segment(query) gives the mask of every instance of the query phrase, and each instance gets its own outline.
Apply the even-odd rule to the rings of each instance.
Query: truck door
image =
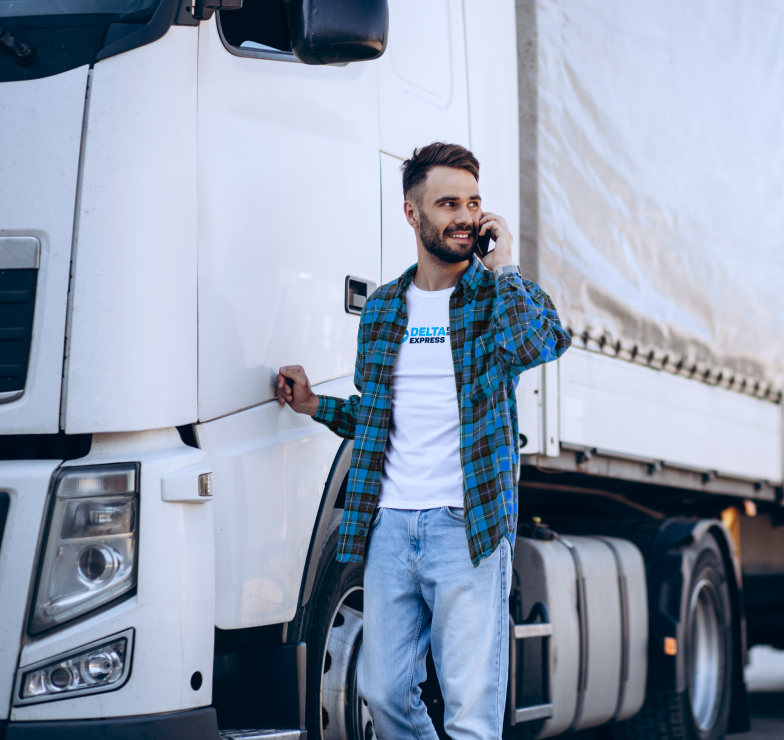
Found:
[[[358,318],[345,312],[344,301],[347,275],[380,280],[380,222],[377,70],[375,62],[337,66],[309,66],[298,62],[289,50],[287,18],[282,0],[247,0],[241,10],[223,11],[200,26],[198,128],[199,194],[199,420],[204,421],[272,399],[278,366],[295,361],[305,366],[313,383],[354,372]]]

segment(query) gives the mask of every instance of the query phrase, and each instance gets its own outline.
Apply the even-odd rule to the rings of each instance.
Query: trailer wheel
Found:
[[[648,698],[640,713],[630,720],[615,726],[612,733],[615,740],[720,740],[726,733],[729,717],[732,682],[733,638],[730,595],[721,551],[712,535],[707,535],[694,545],[692,574],[685,593],[687,612],[686,638],[687,644],[683,646],[687,677],[686,692],[673,694],[659,693]]]
[[[320,557],[311,598],[302,613],[289,626],[289,639],[304,640],[307,646],[306,724],[309,738],[324,740],[370,740],[376,737],[366,703],[358,696],[356,669],[362,642],[363,578],[363,565],[355,563],[338,563],[336,559],[338,538],[337,522],[341,512],[335,512]]]

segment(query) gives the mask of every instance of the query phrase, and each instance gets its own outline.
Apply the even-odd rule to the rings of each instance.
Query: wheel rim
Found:
[[[321,667],[321,740],[371,740],[375,738],[372,721],[366,704],[359,696],[357,690],[357,666],[362,648],[363,615],[361,608],[362,588],[356,587],[345,591],[331,617]]]
[[[714,724],[720,710],[724,671],[724,646],[722,621],[719,616],[719,604],[717,594],[712,583],[707,580],[700,580],[692,593],[690,608],[691,641],[690,648],[691,657],[690,694],[691,709],[695,722],[700,730],[707,732]]]

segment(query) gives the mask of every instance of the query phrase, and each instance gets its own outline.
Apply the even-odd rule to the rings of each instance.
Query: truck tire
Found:
[[[370,740],[375,737],[371,719],[366,705],[357,694],[356,669],[362,642],[363,565],[358,563],[338,563],[336,559],[338,540],[338,524],[343,510],[336,510],[332,515],[320,556],[311,597],[306,607],[295,618],[289,626],[288,641],[306,641],[307,650],[306,726],[309,738],[321,740]]]
[[[724,737],[728,725],[733,677],[733,644],[732,613],[728,583],[722,554],[713,535],[707,535],[692,546],[692,570],[689,584],[685,590],[687,620],[685,654],[687,686],[683,693],[659,693],[649,696],[640,713],[633,718],[612,728],[613,740],[719,740]]]

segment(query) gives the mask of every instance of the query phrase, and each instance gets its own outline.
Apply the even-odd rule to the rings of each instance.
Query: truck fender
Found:
[[[732,613],[734,675],[729,723],[729,732],[745,732],[750,726],[748,698],[743,672],[745,661],[745,623],[739,562],[732,538],[727,528],[720,521],[673,518],[663,523],[646,556],[648,567],[648,588],[650,611],[649,687],[666,692],[684,692],[687,688],[686,646],[689,642],[686,633],[688,608],[684,594],[689,587],[691,546],[709,535],[714,537],[722,554],[728,583]],[[665,655],[663,648],[665,637],[676,637],[679,648],[675,656]]]
[[[298,608],[304,607],[308,603],[314,583],[322,547],[327,535],[332,513],[337,503],[341,509],[343,502],[339,500],[345,482],[349,471],[353,449],[353,440],[344,440],[339,448],[326,481],[318,513],[316,518],[306,561],[299,599]]]

